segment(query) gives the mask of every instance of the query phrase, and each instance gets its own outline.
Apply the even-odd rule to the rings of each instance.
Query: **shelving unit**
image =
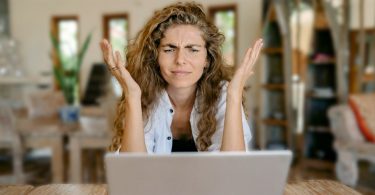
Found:
[[[315,8],[315,18],[313,32],[312,47],[312,51],[307,69],[307,75],[305,99],[305,150],[305,155],[309,158],[315,158],[329,160],[334,160],[336,156],[332,145],[333,137],[329,125],[329,120],[327,114],[328,109],[333,105],[338,103],[337,83],[336,72],[336,55],[332,33],[325,15],[324,8],[320,1],[316,1]]]
[[[280,1],[270,0],[266,9],[266,14],[263,23],[263,33],[264,47],[262,50],[262,65],[259,66],[260,75],[259,84],[260,89],[259,106],[259,111],[257,119],[258,129],[258,145],[260,149],[292,149],[293,142],[292,138],[293,134],[294,124],[292,115],[291,96],[291,55],[290,36],[288,22],[288,13],[286,9],[284,1]]]
[[[24,98],[23,98],[27,90],[26,88],[35,87],[48,87],[51,82],[44,78],[39,78],[27,76],[1,76],[0,79],[0,99],[10,105],[14,108],[18,108],[23,106],[24,102]]]
[[[361,54],[361,30],[352,30],[350,33],[350,53],[351,53],[350,57],[349,80],[349,86],[350,84],[349,93],[371,92],[375,92],[375,71],[371,69],[371,65],[374,70],[375,66],[375,27],[370,29],[364,29],[364,43],[363,54]],[[363,70],[361,70],[361,74],[363,77],[359,79],[357,78],[359,74],[358,64],[362,62],[363,64]]]
[[[45,85],[49,83],[45,80],[39,79],[40,78],[27,77],[21,76],[23,77],[7,76],[4,76],[0,77],[0,85],[11,85],[24,84],[28,84]]]

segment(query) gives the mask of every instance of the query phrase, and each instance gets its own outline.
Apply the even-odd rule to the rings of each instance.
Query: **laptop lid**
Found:
[[[283,193],[287,177],[292,155],[290,151],[254,151],[245,153],[190,153],[154,154],[145,154],[123,153],[118,154],[110,153],[106,154],[105,159],[107,181],[109,186],[109,193],[115,195],[125,194],[126,195],[228,195],[232,194],[241,195],[257,194],[278,195]]]

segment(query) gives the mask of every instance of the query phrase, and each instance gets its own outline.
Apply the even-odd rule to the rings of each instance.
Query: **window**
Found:
[[[103,19],[104,27],[104,38],[105,38],[109,41],[112,46],[114,51],[119,51],[122,55],[126,46],[128,42],[128,19],[127,14],[117,14],[115,15],[105,15]]]
[[[62,60],[69,58],[77,54],[78,48],[78,18],[75,16],[65,16],[61,17],[57,16],[59,17],[53,17],[52,22],[52,32],[53,34],[57,39],[60,44],[60,47],[62,56]],[[56,60],[58,59],[53,59]]]
[[[103,34],[104,38],[108,40],[111,45],[112,45],[113,51],[120,51],[121,55],[125,58],[125,49],[128,43],[128,35],[129,27],[128,18],[127,14],[113,14],[109,15],[105,15],[103,18]],[[116,96],[121,96],[122,92],[122,88],[114,77],[111,78],[112,82],[113,90]]]
[[[234,5],[228,5],[230,6],[213,7],[209,8],[209,15],[211,19],[214,23],[219,29],[221,33],[223,33],[225,37],[225,41],[222,46],[222,50],[224,58],[229,65],[234,65],[236,62],[236,49],[237,45],[236,41],[237,33],[237,17],[236,6]]]
[[[9,35],[10,31],[9,33],[9,5],[8,0],[0,0],[0,36],[3,33],[7,35]]]

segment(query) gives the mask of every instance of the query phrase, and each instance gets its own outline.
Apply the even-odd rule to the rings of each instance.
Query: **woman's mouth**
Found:
[[[171,71],[173,75],[178,76],[185,76],[191,73],[192,72],[187,71],[183,71],[179,70],[180,71]]]

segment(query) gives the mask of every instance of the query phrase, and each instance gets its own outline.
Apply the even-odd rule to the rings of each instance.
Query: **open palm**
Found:
[[[253,46],[253,47],[248,49],[243,60],[241,64],[236,71],[233,78],[229,84],[228,89],[229,92],[238,93],[242,93],[243,88],[245,85],[248,78],[254,73],[253,71],[255,63],[258,58],[260,52],[263,45],[263,41],[262,39],[258,39]]]
[[[99,43],[101,47],[104,60],[107,65],[108,68],[113,76],[117,79],[123,90],[126,96],[131,96],[140,97],[141,93],[140,87],[139,86],[131,76],[127,69],[125,67],[125,63],[121,56],[120,52],[118,51],[117,50],[114,54],[112,48],[112,47],[108,42],[108,41],[104,39],[104,40]]]

